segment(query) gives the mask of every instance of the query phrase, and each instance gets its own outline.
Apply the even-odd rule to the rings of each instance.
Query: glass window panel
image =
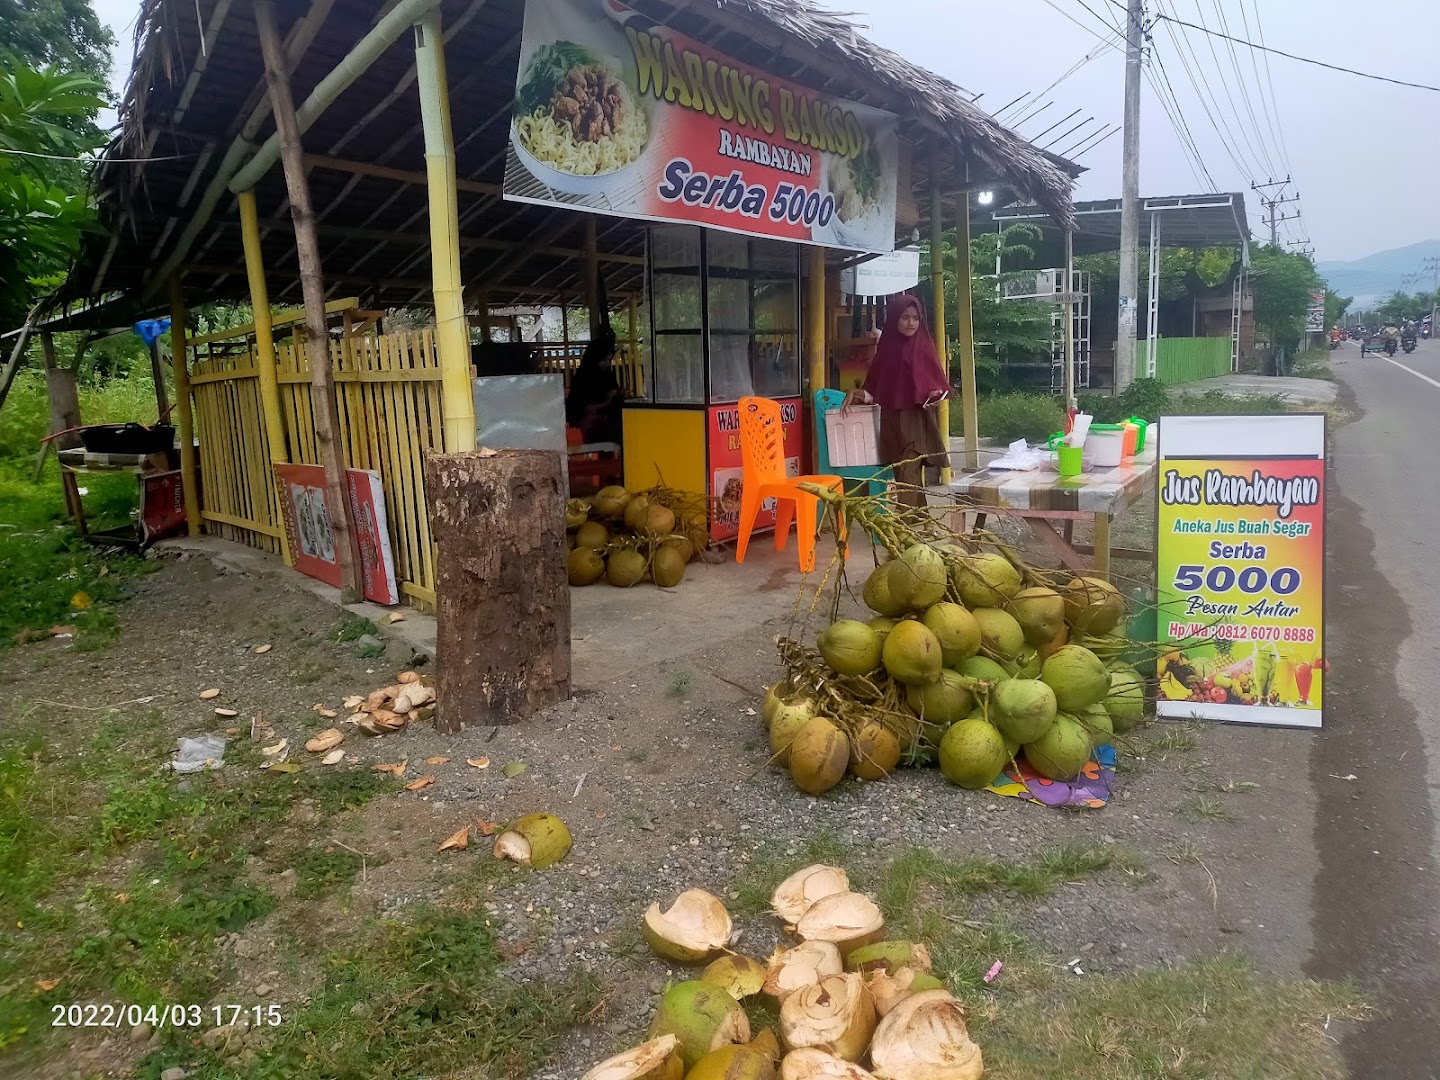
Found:
[[[758,395],[768,397],[791,397],[800,394],[798,335],[782,334],[769,335],[761,334],[752,339],[752,363],[753,381]]]
[[[653,277],[653,281],[656,330],[701,330],[701,320],[700,281],[698,275],[686,275],[656,272]]]
[[[701,256],[701,229],[691,226],[652,227],[650,241],[650,255],[652,266],[657,268],[676,267],[698,268]]]
[[[798,253],[794,245],[768,240],[755,240],[751,242],[750,264],[755,270],[772,271],[783,271],[793,275],[798,271]]]
[[[720,267],[746,269],[749,265],[749,242],[745,236],[722,232],[711,232],[707,238],[707,256],[710,267]]]
[[[662,404],[697,403],[703,402],[703,373],[702,336],[697,334],[658,334],[655,339],[655,383],[653,401]]]
[[[786,281],[763,281],[755,283],[755,311],[754,324],[757,331],[795,333],[798,329],[798,313],[797,309],[798,291],[797,283],[793,279]]]
[[[750,369],[750,340],[749,335],[711,335],[710,343],[711,402],[731,402],[756,393]]]
[[[751,291],[749,281],[741,279],[711,277],[709,281],[709,323],[711,332],[730,330],[748,331],[751,325],[750,312]]]

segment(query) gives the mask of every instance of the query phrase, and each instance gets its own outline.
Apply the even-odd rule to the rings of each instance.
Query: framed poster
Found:
[[[341,582],[334,532],[326,498],[324,470],[319,464],[278,464],[273,466],[280,487],[282,516],[295,569],[338,588]],[[346,479],[361,565],[362,593],[367,600],[386,605],[395,605],[400,601],[388,528],[383,488],[377,471],[346,469]]]
[[[1310,728],[1321,727],[1324,671],[1324,520],[1326,425],[1322,414],[1276,416],[1227,416],[1163,417],[1159,426],[1157,489],[1157,638],[1171,646],[1159,659],[1158,716]]]

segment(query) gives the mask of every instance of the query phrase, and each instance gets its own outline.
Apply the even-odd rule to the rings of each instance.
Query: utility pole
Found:
[[[1432,256],[1425,259],[1423,265],[1424,269],[1431,271],[1433,288],[1432,299],[1431,326],[1430,331],[1433,339],[1437,332],[1437,309],[1440,309],[1440,256]]]
[[[1263,184],[1252,184],[1252,188],[1259,196],[1259,201],[1266,209],[1266,214],[1261,221],[1268,226],[1270,235],[1269,244],[1276,247],[1278,241],[1277,228],[1279,223],[1300,217],[1299,212],[1277,215],[1276,210],[1288,203],[1298,203],[1299,199],[1298,191],[1290,195],[1285,195],[1285,190],[1292,180],[1287,176],[1283,181],[1268,181]],[[1275,194],[1266,196],[1271,190]]]
[[[1142,45],[1144,32],[1144,0],[1127,0],[1125,81],[1124,88],[1122,174],[1122,207],[1119,270],[1119,306],[1114,378],[1114,393],[1119,394],[1134,380],[1136,372],[1139,229],[1139,155]]]

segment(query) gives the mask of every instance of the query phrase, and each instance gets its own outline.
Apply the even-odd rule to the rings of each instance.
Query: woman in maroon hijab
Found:
[[[937,404],[949,396],[951,390],[917,297],[902,293],[889,301],[883,330],[863,390],[847,395],[847,406],[853,399],[879,405],[881,412],[879,448],[882,462],[893,466],[896,479],[903,487],[896,497],[906,505],[925,506],[923,485],[938,482],[938,471],[948,464],[948,442],[940,427]]]

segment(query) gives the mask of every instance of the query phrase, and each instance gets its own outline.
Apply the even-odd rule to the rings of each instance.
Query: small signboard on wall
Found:
[[[273,466],[280,485],[282,516],[295,569],[338,588],[342,585],[335,536],[327,500],[323,466],[308,464],[278,464]],[[384,494],[378,471],[348,469],[345,474],[359,552],[363,594],[366,600],[387,605],[400,603],[392,550],[389,539]]]
[[[1159,659],[1158,716],[1311,728],[1321,727],[1324,672],[1324,518],[1326,446],[1325,416],[1317,415],[1163,417],[1159,425],[1157,543],[1158,641],[1172,645]]]

